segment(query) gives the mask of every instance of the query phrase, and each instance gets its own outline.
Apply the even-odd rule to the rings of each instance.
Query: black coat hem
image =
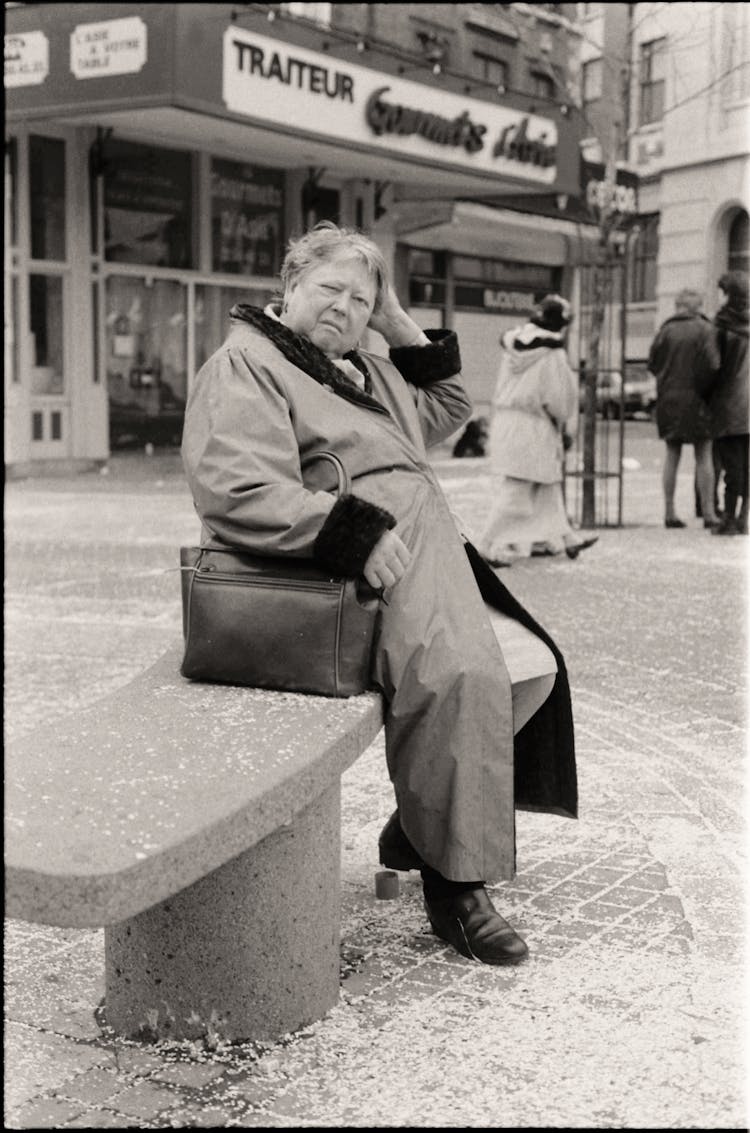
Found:
[[[574,731],[569,681],[563,655],[553,640],[503,584],[484,558],[471,543],[465,543],[465,549],[483,600],[506,615],[516,620],[542,640],[554,654],[558,670],[552,690],[548,698],[514,738],[514,801],[516,809],[541,811],[573,818],[578,818],[578,799]]]

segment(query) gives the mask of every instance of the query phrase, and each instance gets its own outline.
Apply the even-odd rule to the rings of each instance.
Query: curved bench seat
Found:
[[[295,815],[331,785],[366,748],[382,726],[381,698],[376,692],[340,699],[189,682],[178,674],[183,647],[178,644],[135,680],[82,712],[9,743],[6,752],[6,911],[11,917],[58,926],[102,926],[136,914],[174,894],[292,821]]]
[[[6,751],[6,913],[11,917],[58,926],[105,927],[106,1018],[117,1034],[144,1039],[199,1038],[209,1031],[226,1039],[273,1039],[322,1017],[337,1001],[339,984],[340,866],[340,776],[372,742],[382,726],[382,702],[377,692],[340,699],[189,682],[180,676],[181,643],[130,684],[73,717],[18,739]]]

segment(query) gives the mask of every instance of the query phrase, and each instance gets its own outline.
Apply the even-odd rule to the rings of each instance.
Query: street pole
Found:
[[[596,527],[596,392],[600,362],[600,346],[608,299],[609,265],[611,250],[611,232],[616,221],[615,203],[616,161],[617,145],[615,124],[599,201],[599,236],[593,268],[593,288],[584,391],[583,468],[581,527],[586,528]]]

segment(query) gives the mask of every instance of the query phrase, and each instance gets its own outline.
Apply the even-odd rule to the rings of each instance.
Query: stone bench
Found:
[[[197,1038],[210,1032],[226,1039],[273,1039],[323,1016],[338,999],[340,900],[340,776],[372,742],[382,726],[382,703],[378,693],[335,699],[189,682],[180,676],[181,643],[130,684],[87,709],[9,744],[6,753],[6,915],[52,926],[105,927],[106,1020],[118,1035],[148,1039]]]
[[[273,1039],[322,1017],[338,1000],[339,980],[340,892],[340,776],[374,740],[382,725],[382,699],[376,692],[340,699],[191,682],[179,676],[183,646],[179,642],[139,678],[87,709],[8,744],[6,752],[6,915],[55,927],[105,927],[106,1020],[119,1035],[143,1039],[198,1038],[209,1033],[228,1039]],[[554,680],[555,662],[550,651],[517,623],[490,610],[511,677],[516,731],[547,696]]]

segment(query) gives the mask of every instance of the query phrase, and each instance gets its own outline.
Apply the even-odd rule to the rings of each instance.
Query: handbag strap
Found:
[[[336,471],[338,484],[337,489],[339,496],[351,493],[351,481],[345,466],[339,456],[330,451],[325,450],[306,455],[301,461],[301,468],[305,467],[320,459],[326,459],[333,465]],[[210,539],[208,543],[202,543],[199,548],[200,552],[210,550],[227,549],[212,547]],[[199,563],[199,559],[196,564],[189,566],[181,566],[181,571],[195,571]]]
[[[333,465],[336,470],[338,482],[338,495],[340,496],[351,493],[351,482],[347,471],[342,461],[335,453],[325,450],[309,454],[301,460],[301,467],[303,468],[320,459],[326,459]]]

